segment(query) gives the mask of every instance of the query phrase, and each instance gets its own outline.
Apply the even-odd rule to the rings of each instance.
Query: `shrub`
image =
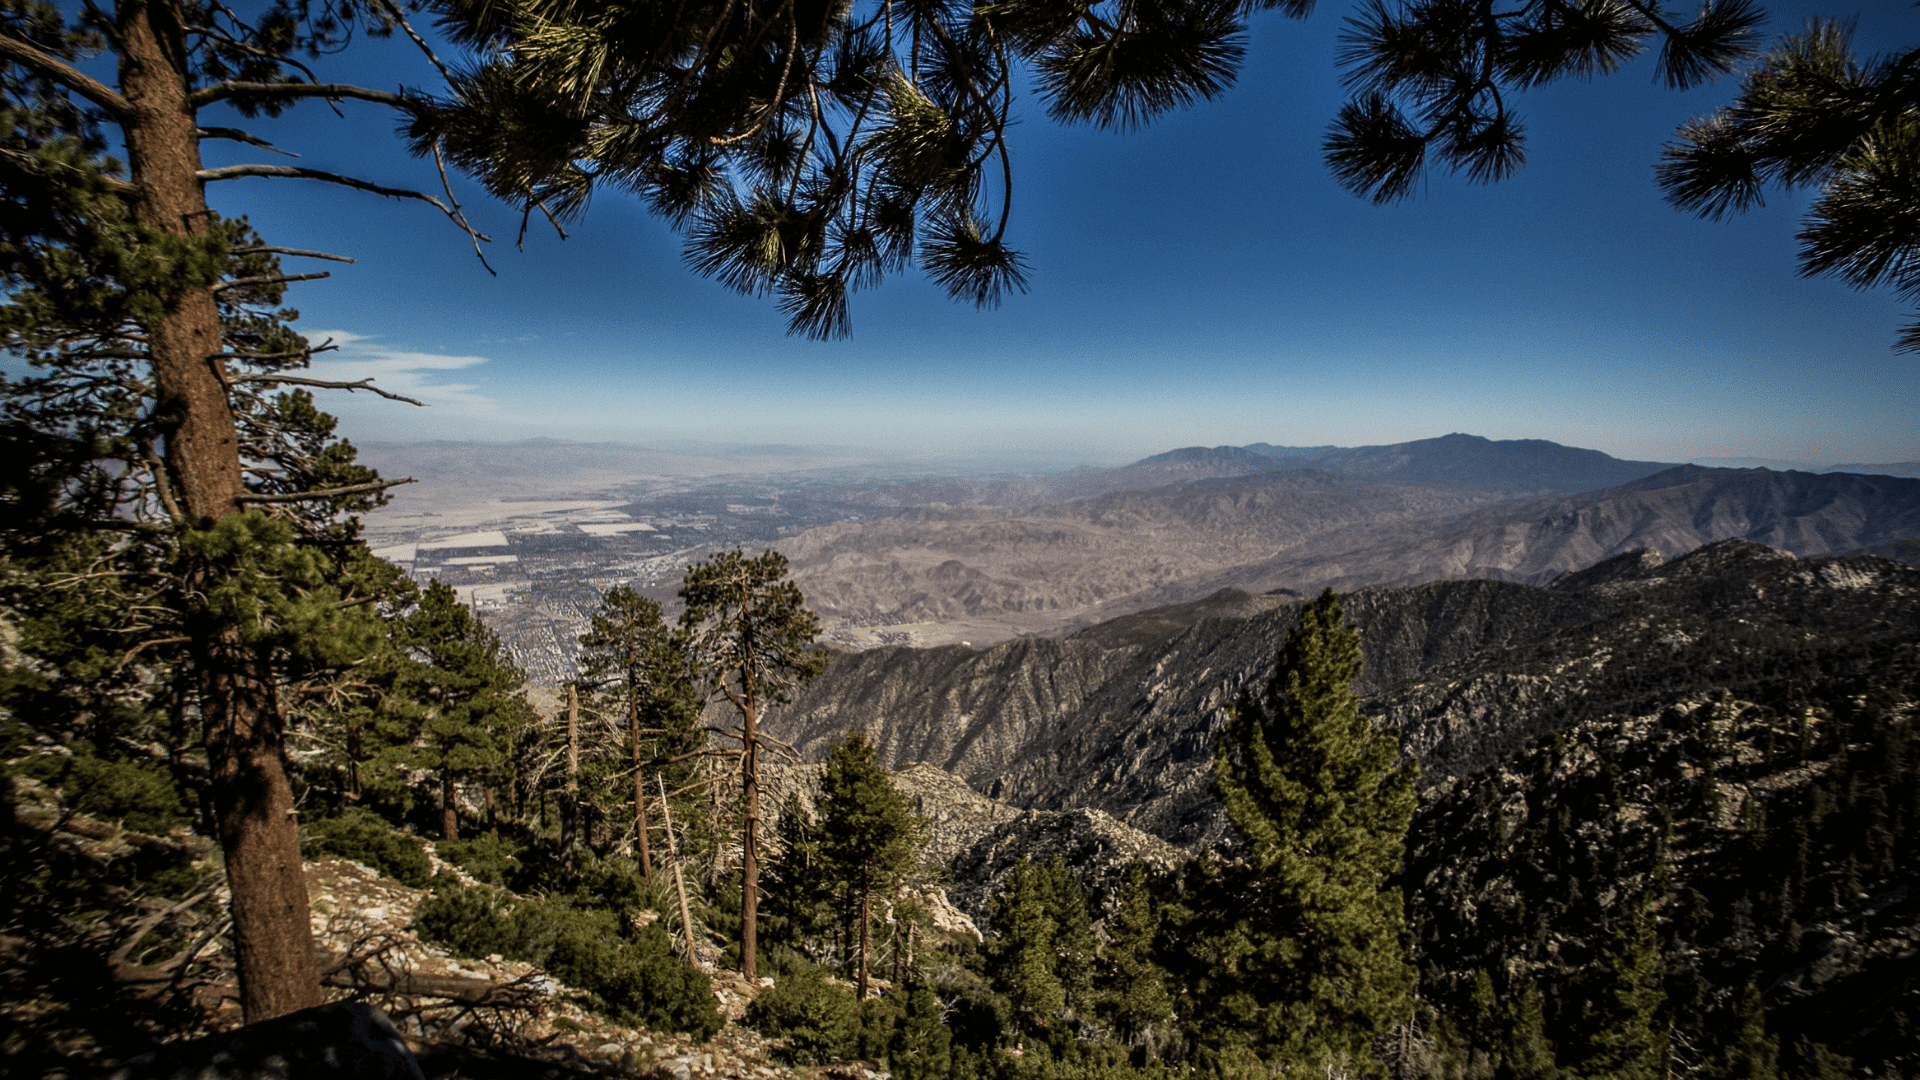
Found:
[[[411,888],[424,888],[432,880],[430,863],[420,840],[394,831],[383,819],[370,811],[354,807],[337,817],[319,820],[308,825],[302,847],[306,857],[335,856],[361,862]]]
[[[173,828],[187,825],[192,820],[167,769],[159,763],[97,757],[86,742],[76,741],[71,755],[35,755],[17,765],[15,770],[60,790],[68,805],[78,812],[102,821],[117,822],[129,830],[163,836]]]
[[[466,888],[447,875],[436,875],[434,892],[416,906],[411,927],[422,940],[445,947],[457,956],[467,958],[518,954],[518,935],[515,923],[504,909],[502,894],[486,888]]]
[[[842,1056],[857,1036],[861,1013],[851,991],[828,981],[821,969],[811,965],[795,965],[769,989],[762,992],[748,1008],[745,1019],[764,1035],[786,1039],[792,1057],[800,1062],[830,1059]]]
[[[505,894],[483,887],[465,888],[448,881],[416,908],[413,926],[420,937],[467,958],[497,953],[539,965],[561,981],[591,995],[596,1010],[620,1022],[664,1032],[683,1032],[701,1042],[712,1037],[722,1026],[709,980],[674,956],[666,932],[657,924],[636,930],[623,913],[559,900],[518,899],[508,911]]]
[[[521,865],[520,856],[523,847],[506,838],[492,834],[482,834],[470,839],[437,842],[436,853],[442,858],[458,866],[479,881],[496,887],[511,887],[517,884]]]

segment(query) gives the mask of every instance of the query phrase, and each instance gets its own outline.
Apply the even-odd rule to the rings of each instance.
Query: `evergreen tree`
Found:
[[[1361,673],[1360,641],[1330,589],[1305,609],[1282,646],[1264,710],[1247,696],[1232,713],[1215,757],[1216,785],[1230,820],[1248,846],[1249,866],[1220,953],[1227,968],[1221,978],[1231,1020],[1282,1067],[1378,1073],[1369,1055],[1373,1040],[1413,1012],[1414,974],[1402,939],[1404,923],[1401,895],[1388,882],[1401,865],[1404,838],[1413,815],[1417,764],[1400,761],[1394,738],[1362,718],[1351,684]]]
[[[1023,856],[1004,882],[1001,893],[993,900],[991,918],[998,935],[989,967],[996,986],[1007,997],[1021,1026],[1030,1032],[1051,1028],[1066,1005],[1065,994],[1055,971],[1057,959],[1055,940],[1057,927],[1048,895],[1050,891],[1040,869]]]
[[[925,979],[915,978],[904,987],[905,1002],[900,1016],[894,1027],[887,1051],[888,1066],[892,1075],[899,1080],[947,1080],[952,1072],[952,1035],[944,1022],[942,1005],[930,984]]]
[[[1102,953],[1099,1014],[1124,1043],[1145,1048],[1148,1057],[1157,1057],[1157,1041],[1173,1018],[1173,1003],[1167,988],[1167,974],[1155,960],[1156,908],[1144,865],[1137,858],[1130,867],[1115,911],[1107,921],[1108,941]]]
[[[769,941],[777,940],[819,962],[826,950],[821,941],[832,936],[836,924],[835,883],[830,865],[822,853],[822,840],[819,825],[795,792],[782,804],[763,882],[762,923]]]
[[[1038,868],[1039,883],[1053,926],[1053,970],[1062,992],[1064,1011],[1069,1021],[1090,1013],[1096,953],[1084,888],[1056,854]]]
[[[625,716],[632,787],[632,816],[637,853],[644,880],[652,886],[652,864],[646,808],[653,791],[647,767],[677,766],[671,787],[678,789],[690,770],[685,762],[698,750],[698,703],[684,654],[663,620],[659,606],[625,586],[615,586],[603,595],[600,610],[591,616],[589,631],[578,638],[583,647],[582,664],[586,677],[610,688],[611,699]]]
[[[1544,998],[1536,984],[1527,978],[1509,997],[1507,1004],[1508,1028],[1502,1043],[1495,1075],[1496,1080],[1554,1080],[1562,1074],[1556,1064],[1555,1048],[1545,1031]]]
[[[1644,895],[1613,922],[1595,974],[1596,982],[1581,1027],[1585,1042],[1579,1068],[1585,1075],[1623,1080],[1660,1080],[1666,1075],[1667,1031],[1661,1012],[1665,1002],[1664,981],[1666,971],[1655,924]]]
[[[922,826],[877,760],[873,744],[863,732],[856,731],[832,744],[821,789],[819,833],[819,853],[842,886],[843,920],[857,927],[852,958],[858,1000],[867,998],[874,900],[877,895],[890,896],[918,860]]]
[[[1777,1039],[1768,1035],[1764,999],[1755,982],[1750,978],[1743,988],[1725,1030],[1721,1048],[1710,1074],[1725,1080],[1776,1080],[1779,1074],[1778,1066],[1779,1048]]]
[[[401,680],[401,690],[414,704],[414,739],[409,746],[395,748],[396,759],[433,771],[439,777],[443,839],[459,839],[457,784],[476,777],[498,780],[510,762],[515,737],[534,717],[521,692],[526,677],[504,654],[496,634],[486,628],[459,599],[452,588],[434,580],[422,595],[419,607],[404,621],[400,640],[411,661]]]
[[[308,397],[278,389],[337,385],[300,374],[314,350],[286,325],[293,313],[276,310],[287,281],[276,257],[309,254],[265,244],[244,225],[212,213],[205,194],[212,183],[244,177],[298,177],[438,201],[317,170],[278,164],[202,168],[200,141],[220,138],[265,146],[256,136],[202,118],[203,111],[231,104],[246,115],[275,114],[305,98],[354,98],[406,109],[403,94],[314,81],[293,57],[337,51],[359,30],[378,34],[395,26],[401,10],[391,3],[273,4],[253,23],[227,6],[148,0],[73,8],[32,0],[0,9],[0,109],[8,116],[0,162],[0,271],[9,301],[0,313],[0,348],[43,369],[44,375],[7,384],[5,485],[37,521],[116,530],[126,549],[164,547],[170,584],[140,607],[176,625],[143,640],[174,642],[148,659],[172,664],[192,689],[209,759],[210,791],[230,885],[243,1009],[259,1020],[321,1002],[284,750],[281,660],[328,623],[354,632],[316,635],[340,650],[360,631],[352,591],[325,549],[303,549],[301,538],[390,485],[354,464]],[[315,438],[257,439],[276,425],[304,425]],[[105,151],[124,150],[125,168]],[[110,63],[84,63],[103,51]]]
[[[817,678],[826,667],[827,653],[812,646],[819,629],[816,617],[805,608],[801,591],[788,578],[787,559],[772,550],[750,560],[739,550],[719,553],[689,568],[679,594],[685,605],[681,623],[696,680],[710,698],[716,694],[726,699],[740,719],[740,727],[724,734],[738,742],[743,805],[741,973],[751,980],[756,974],[761,809],[759,757],[765,745],[758,725],[765,707],[786,701],[794,687]]]

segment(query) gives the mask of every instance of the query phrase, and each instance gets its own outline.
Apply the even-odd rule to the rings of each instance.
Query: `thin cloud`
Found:
[[[437,408],[470,416],[503,417],[504,411],[498,402],[481,392],[476,384],[438,381],[435,373],[466,369],[489,362],[486,357],[449,355],[380,348],[371,337],[334,330],[306,333],[307,339],[316,345],[329,342],[337,348],[314,358],[310,369],[316,377],[333,381],[356,381],[371,378],[381,390],[417,399]]]

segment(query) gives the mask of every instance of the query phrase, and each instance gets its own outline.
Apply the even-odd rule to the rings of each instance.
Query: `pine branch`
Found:
[[[56,57],[27,42],[0,32],[0,58],[16,63],[77,93],[95,105],[112,114],[117,120],[122,119],[132,110],[132,105],[116,91]]]
[[[201,139],[217,139],[240,142],[293,158],[299,158],[299,154],[279,149],[269,142],[239,129],[224,127],[199,127],[196,132]]]

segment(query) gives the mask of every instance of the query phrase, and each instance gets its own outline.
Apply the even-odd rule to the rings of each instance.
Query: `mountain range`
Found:
[[[1224,588],[1298,594],[1466,577],[1538,583],[1619,553],[1644,548],[1670,558],[1716,540],[1741,537],[1805,556],[1860,552],[1913,561],[1920,555],[1920,479],[1862,474],[1783,472],[1627,461],[1539,440],[1497,442],[1458,434],[1391,446],[1354,448],[1219,447],[1175,450],[1117,470],[1025,486],[1018,498],[975,487],[965,505],[934,503],[800,531],[780,543],[831,638],[851,645],[979,643],[1068,632],[1135,611],[1199,599]],[[1032,501],[1075,487],[1108,491],[1060,503]],[[932,491],[872,488],[867,497],[889,500]]]

